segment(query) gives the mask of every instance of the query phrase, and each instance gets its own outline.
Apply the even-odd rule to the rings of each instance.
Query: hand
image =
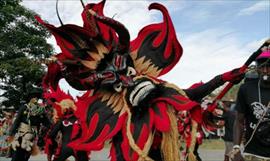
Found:
[[[7,136],[6,140],[9,144],[10,143],[14,140],[14,136]]]
[[[239,68],[235,68],[237,69],[234,69],[228,72],[223,73],[221,76],[223,81],[227,82],[228,81],[234,84],[238,84],[244,77],[244,72],[239,70],[241,69]]]
[[[269,39],[265,41],[263,45],[259,48],[261,51],[265,51],[270,49],[269,46],[270,48],[270,39]]]
[[[245,161],[241,154],[240,149],[233,149],[231,152],[230,151],[228,155],[229,157],[232,161]]]

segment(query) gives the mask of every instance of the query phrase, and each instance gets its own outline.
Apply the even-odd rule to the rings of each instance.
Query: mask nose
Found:
[[[120,78],[121,81],[125,87],[133,86],[134,85],[134,81],[133,81],[132,77],[125,76],[121,75]]]

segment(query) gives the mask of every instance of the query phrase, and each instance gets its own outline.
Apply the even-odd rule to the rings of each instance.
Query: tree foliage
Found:
[[[1,0],[0,3],[0,85],[2,93],[1,98],[6,98],[2,103],[7,106],[11,106],[18,107],[19,104],[27,98],[28,94],[35,90],[40,89],[42,78],[45,71],[45,67],[36,62],[39,60],[48,57],[52,52],[52,46],[47,43],[46,40],[50,35],[42,26],[38,24],[34,18],[37,14],[19,4],[21,0]]]

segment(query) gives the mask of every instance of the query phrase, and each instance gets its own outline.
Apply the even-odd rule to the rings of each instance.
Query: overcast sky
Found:
[[[141,28],[146,25],[156,22],[162,22],[161,13],[155,10],[148,11],[148,7],[151,2],[158,2],[166,6],[170,14],[176,30],[178,38],[184,50],[182,57],[179,62],[172,71],[161,78],[175,84],[182,88],[186,88],[196,82],[202,81],[205,82],[217,75],[242,65],[249,56],[268,38],[270,38],[270,0],[200,0],[184,0],[156,1],[134,0],[130,1],[116,0],[107,0],[104,11],[107,16],[112,17],[126,25],[130,32],[132,40],[134,39]],[[57,26],[59,25],[55,9],[55,0],[25,0],[21,3],[26,7],[35,11],[45,20]],[[59,0],[59,10],[62,21],[66,24],[70,23],[80,25],[82,25],[81,16],[82,7],[79,0]],[[53,38],[47,40],[56,47],[56,51],[59,51]],[[66,88],[67,86],[65,82],[61,81],[62,87]],[[91,0],[84,0],[85,3],[90,2],[99,2]],[[77,93],[71,92],[73,95]]]

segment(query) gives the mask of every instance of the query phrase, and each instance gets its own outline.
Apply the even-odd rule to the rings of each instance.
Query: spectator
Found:
[[[234,126],[234,148],[231,154],[231,158],[235,161],[256,161],[261,160],[266,161],[270,161],[270,134],[269,136],[270,128],[270,65],[270,46],[263,48],[261,53],[256,60],[257,70],[259,78],[252,81],[248,81],[243,84],[239,89],[236,107],[237,112],[236,116],[236,120]],[[240,144],[244,129],[246,129],[245,136],[246,143],[245,141],[244,152],[242,156],[240,149]]]
[[[225,134],[223,138],[223,139],[225,143],[225,154],[224,161],[229,161],[229,155],[228,157],[229,152],[233,149],[233,126],[235,118],[236,113],[235,109],[235,105],[234,103],[230,101],[226,101],[225,103],[224,101],[224,112],[223,116],[225,123],[224,125],[225,129]]]

